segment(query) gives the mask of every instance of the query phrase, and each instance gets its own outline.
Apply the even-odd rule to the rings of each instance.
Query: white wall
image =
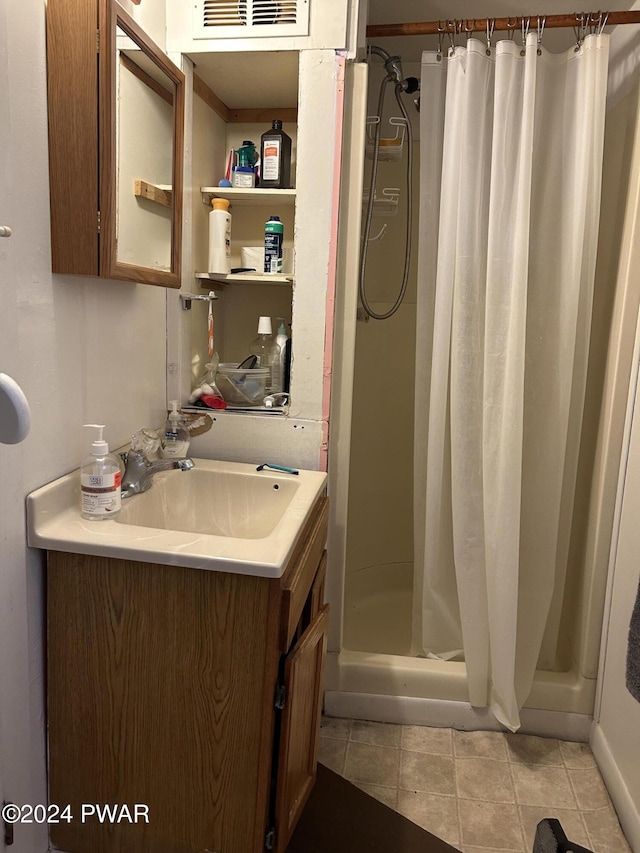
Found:
[[[21,446],[0,445],[0,553],[0,776],[4,784],[1,794],[16,803],[45,803],[43,561],[41,553],[26,548],[24,496],[36,487],[76,467],[88,444],[82,423],[99,421],[107,424],[106,437],[114,447],[124,443],[139,426],[162,423],[165,409],[165,292],[160,288],[50,274],[44,0],[9,0],[0,5],[0,220],[13,228],[13,238],[0,241],[0,370],[13,376],[21,384],[32,406],[33,430]],[[39,853],[46,850],[46,836],[39,827],[17,826],[13,849],[18,853]]]
[[[640,388],[630,398],[630,406],[633,406],[628,460],[621,470],[621,500],[618,538],[613,547],[609,595],[609,608],[605,618],[602,661],[599,681],[600,699],[592,734],[593,750],[619,816],[622,827],[633,849],[640,850],[640,742],[637,735],[640,730],[640,704],[626,689],[625,672],[629,623],[638,588],[640,573],[638,558],[640,551],[640,528],[637,523],[640,510]]]

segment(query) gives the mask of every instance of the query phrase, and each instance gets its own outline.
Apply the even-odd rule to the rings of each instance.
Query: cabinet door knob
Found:
[[[12,233],[11,227],[7,226],[0,226],[0,237],[11,237]]]

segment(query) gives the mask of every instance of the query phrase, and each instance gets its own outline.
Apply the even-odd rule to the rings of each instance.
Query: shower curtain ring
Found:
[[[601,13],[597,34],[602,36],[604,29],[607,24],[609,14],[608,10],[607,12]]]
[[[487,46],[486,53],[487,56],[491,56],[491,39],[495,30],[496,20],[487,18],[486,23]]]
[[[467,43],[475,30],[475,18],[470,23],[469,19],[465,19],[464,24],[464,30],[467,36]],[[471,26],[468,25],[471,23]]]
[[[452,55],[455,51],[456,45],[455,41],[456,25],[456,20],[447,20],[446,22],[447,34],[449,38],[450,46],[449,50]]]
[[[522,35],[522,45],[521,56],[525,56],[526,52],[526,43],[531,23],[531,17],[524,18],[524,16],[521,21]]]
[[[446,22],[444,28],[441,24],[440,20],[438,20],[438,28],[437,26],[438,34],[438,42],[437,61],[442,61],[442,57],[443,55],[442,51],[444,38],[444,35],[447,29]]]
[[[575,52],[579,52],[583,43],[589,23],[590,13],[576,13],[575,16],[578,26],[573,28],[576,39],[576,46],[574,49]]]
[[[546,24],[546,16],[541,17],[539,15],[537,18],[537,54],[538,56],[542,55],[541,44],[545,26]]]
[[[506,28],[509,32],[509,36],[508,36],[510,40],[514,40],[515,32],[516,27],[517,29],[518,19],[516,15],[512,23],[510,18],[507,18],[506,23]]]

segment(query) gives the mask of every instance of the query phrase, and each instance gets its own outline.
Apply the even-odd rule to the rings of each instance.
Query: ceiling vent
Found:
[[[306,36],[309,31],[309,8],[310,0],[195,0],[193,38],[242,38]]]

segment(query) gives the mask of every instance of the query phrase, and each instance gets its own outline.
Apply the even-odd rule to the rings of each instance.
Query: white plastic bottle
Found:
[[[104,520],[116,518],[121,509],[121,488],[122,470],[118,458],[114,455],[109,453],[109,446],[103,439],[104,425],[92,424],[86,424],[85,427],[98,429],[98,437],[92,444],[92,454],[81,463],[81,513],[83,518],[93,520]]]
[[[265,395],[281,392],[280,350],[272,334],[271,318],[267,316],[260,316],[258,327],[258,335],[250,347],[250,353],[258,357],[257,366],[269,368],[270,372],[265,385]]]
[[[213,273],[227,275],[230,270],[231,215],[229,211],[229,200],[221,198],[212,198],[212,204],[213,208],[209,214],[209,235],[208,272]]]
[[[184,424],[184,420],[177,407],[177,401],[169,401],[172,409],[168,416],[164,433],[161,443],[161,457],[168,458],[185,457],[188,452],[190,441],[189,434]]]

